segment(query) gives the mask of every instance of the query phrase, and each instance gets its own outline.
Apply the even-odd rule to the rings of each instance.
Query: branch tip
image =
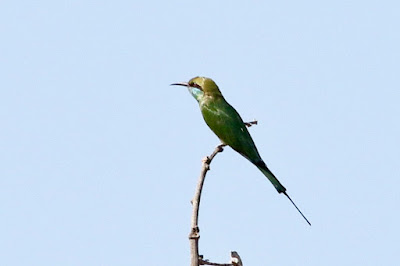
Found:
[[[221,144],[217,146],[216,149],[217,152],[223,152],[224,148],[226,145],[227,144]]]
[[[253,125],[257,125],[258,123],[258,121],[257,120],[253,120],[255,121],[245,122],[244,123],[247,127],[251,127]]]
[[[207,172],[210,168],[210,165],[215,156],[219,153],[223,151],[226,144],[222,143],[217,146],[216,147],[211,155],[207,156],[202,159],[202,168],[196,189],[194,197],[191,201],[193,208],[191,220],[191,231],[189,235],[190,246],[191,262],[191,266],[206,265],[229,266],[240,266],[242,265],[237,263],[237,259],[233,260],[231,255],[232,262],[227,264],[215,263],[209,261],[203,258],[203,256],[199,254],[198,244],[200,236],[200,231],[198,225],[198,219],[199,213],[200,201],[202,190]],[[251,122],[253,124],[257,122]]]

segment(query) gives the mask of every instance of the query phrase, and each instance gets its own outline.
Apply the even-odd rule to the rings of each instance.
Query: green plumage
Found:
[[[202,77],[195,77],[187,83],[175,83],[170,85],[178,85],[187,87],[192,96],[198,101],[201,112],[205,121],[211,130],[217,135],[221,142],[229,146],[254,164],[270,181],[278,192],[286,195],[291,202],[307,222],[311,225],[306,218],[294,203],[288,195],[285,188],[268,168],[260,156],[252,138],[248,131],[246,126],[238,113],[224,98],[218,87],[214,81],[208,78]]]
[[[238,113],[221,95],[217,97],[204,97],[199,103],[202,114],[205,121],[210,128],[224,144],[228,145],[258,167],[274,186],[279,193],[286,192],[285,188],[267,167],[260,156],[252,138],[248,131],[246,126]]]

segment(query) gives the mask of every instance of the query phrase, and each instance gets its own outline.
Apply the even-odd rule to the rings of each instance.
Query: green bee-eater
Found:
[[[178,85],[187,87],[192,96],[198,101],[201,112],[206,123],[212,131],[216,134],[223,144],[228,145],[255,165],[270,181],[278,192],[285,194],[310,226],[311,224],[291,199],[288,195],[285,188],[268,168],[260,156],[252,138],[248,131],[246,126],[239,114],[224,98],[215,82],[211,79],[204,77],[196,77],[191,79],[188,83],[174,83],[170,85]]]

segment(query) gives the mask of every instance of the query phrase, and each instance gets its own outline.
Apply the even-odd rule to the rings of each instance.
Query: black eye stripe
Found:
[[[190,84],[190,86],[195,87],[201,90],[203,89],[200,87],[201,86],[195,83],[192,84]]]

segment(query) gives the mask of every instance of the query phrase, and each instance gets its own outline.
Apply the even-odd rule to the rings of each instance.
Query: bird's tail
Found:
[[[279,193],[285,193],[286,191],[286,189],[279,181],[269,169],[263,161],[261,161],[256,164],[256,165],[259,169],[269,180],[273,185],[278,192]]]
[[[279,181],[269,169],[263,161],[260,162],[255,165],[259,168],[259,169],[270,181],[274,186],[278,192],[279,193],[283,193],[290,201],[301,215],[310,226],[311,226],[311,224],[308,220],[289,196],[286,191],[286,189]]]

